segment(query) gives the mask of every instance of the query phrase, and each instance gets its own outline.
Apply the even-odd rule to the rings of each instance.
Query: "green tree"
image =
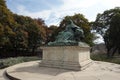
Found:
[[[27,49],[32,50],[33,54],[35,50],[38,46],[39,46],[41,41],[43,37],[40,37],[43,35],[44,31],[41,31],[46,28],[41,28],[39,27],[43,27],[43,23],[45,25],[42,21],[41,19],[41,24],[39,24],[33,19],[29,17],[20,15],[14,14],[8,9],[5,3],[5,0],[0,0],[0,49],[2,53],[7,52],[14,51],[17,56],[17,54],[18,50],[22,50]],[[47,34],[46,31],[45,34]],[[2,52],[3,51],[5,52]]]
[[[4,44],[3,40],[4,34],[4,30],[2,25],[0,23],[0,47]]]
[[[40,46],[41,40],[41,32],[39,26],[36,22],[36,21],[29,17],[21,16],[20,16],[16,14],[14,16],[16,22],[19,24],[15,29],[17,35],[16,36],[17,39],[16,40],[16,42],[19,42],[16,44],[20,44],[18,45],[19,47],[21,43],[21,46],[26,47],[30,49],[32,49],[32,53],[34,53],[36,48],[39,46]],[[21,40],[17,40],[18,39],[22,39],[22,42]]]
[[[45,43],[51,42],[49,41],[54,41],[54,37],[56,36],[56,33],[55,33],[58,27],[59,26],[52,25],[51,24],[47,30],[48,37],[47,38],[47,42]]]
[[[40,46],[41,40],[41,36],[39,27],[37,26],[38,25],[33,22],[31,22],[31,24],[30,22],[28,26],[26,26],[28,34],[28,47],[33,50],[31,51],[34,53],[36,48]]]
[[[93,30],[95,30],[103,36],[104,36],[106,30],[109,29],[112,17],[118,13],[120,13],[120,7],[116,7],[116,8],[108,10],[106,10],[102,13],[98,13],[96,19],[92,24],[91,27],[92,25]]]
[[[107,31],[105,36],[104,37],[106,45],[108,49],[108,57],[111,56],[110,57],[114,55],[114,53],[118,50],[119,52],[120,47],[119,43],[120,45],[120,36],[119,38],[120,32],[120,13],[118,13],[116,14],[112,17],[110,24],[110,27]],[[110,50],[112,49],[112,53],[110,55]]]
[[[34,20],[39,28],[40,29],[41,39],[42,42],[46,43],[48,38],[48,28],[45,23],[44,20],[43,20],[40,18]]]
[[[116,8],[104,11],[102,14],[99,13],[96,18],[95,23],[94,21],[91,25],[93,30],[95,30],[100,34],[103,36],[107,50],[107,55],[109,56],[110,55],[114,55],[114,54],[117,49],[116,46],[115,48],[116,43],[114,43],[115,38],[117,40],[114,36],[116,35],[116,32],[118,34],[116,31],[120,29],[116,29],[119,27],[117,26],[119,22],[117,20],[117,22],[115,21],[119,18],[115,17],[119,15],[117,14],[120,14],[120,7],[116,7]],[[112,54],[109,53],[113,52],[112,53]]]
[[[6,7],[5,0],[0,0],[0,5]]]
[[[0,23],[3,25],[8,25],[9,27],[13,27],[12,26],[14,23],[15,22],[13,16],[12,12],[7,8],[4,0],[0,0]]]
[[[13,30],[14,26],[13,26],[15,22],[13,16],[12,12],[8,9],[5,3],[5,0],[0,0],[0,19],[1,31],[2,29],[1,34],[2,32],[1,39],[1,43],[3,44],[0,44],[0,47],[7,51],[8,47],[9,49],[11,45],[10,38],[12,36],[15,34]]]

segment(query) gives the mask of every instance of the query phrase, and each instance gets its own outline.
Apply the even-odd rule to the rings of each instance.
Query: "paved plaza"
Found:
[[[105,62],[93,61],[93,64],[84,70],[80,71],[67,70],[55,68],[41,67],[39,67],[39,65],[40,61],[31,61],[33,62],[29,62],[18,64],[13,66],[3,70],[0,71],[0,80],[8,80],[4,78],[2,72],[4,72],[4,70],[8,73],[8,75],[18,79],[25,80],[120,80],[120,65],[112,63]]]

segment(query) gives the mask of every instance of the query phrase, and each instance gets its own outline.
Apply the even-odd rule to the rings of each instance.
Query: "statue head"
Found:
[[[66,21],[66,25],[72,24],[73,22],[69,17]]]

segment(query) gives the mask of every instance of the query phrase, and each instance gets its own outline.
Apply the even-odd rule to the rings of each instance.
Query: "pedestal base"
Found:
[[[71,46],[63,46],[59,47],[41,47],[43,50],[43,59],[41,63],[40,62],[40,66],[53,67],[58,68],[69,69],[76,70],[80,70],[84,69],[89,66],[92,61],[90,58],[89,47],[72,46]]]

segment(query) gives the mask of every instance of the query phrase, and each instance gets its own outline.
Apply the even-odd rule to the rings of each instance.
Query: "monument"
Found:
[[[43,58],[40,64],[40,66],[52,67],[59,68],[68,69],[77,70],[81,70],[85,68],[90,65],[91,61],[92,62],[90,58],[90,52],[89,54],[90,48],[85,42],[82,42],[82,40],[84,37],[84,31],[78,26],[73,23],[72,20],[69,20],[67,23],[65,30],[64,30],[60,32],[59,33],[54,42],[49,42],[47,46],[43,47],[40,48],[43,50]]]

